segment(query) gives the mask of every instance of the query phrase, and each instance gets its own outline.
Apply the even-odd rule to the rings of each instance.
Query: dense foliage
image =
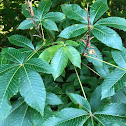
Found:
[[[108,7],[107,0],[96,0],[90,7],[90,4],[86,4],[86,1],[82,3],[84,7],[83,8],[76,4],[71,4],[67,3],[58,5],[58,10],[57,5],[54,1],[48,0],[42,0],[38,3],[33,4],[29,1],[26,1],[22,6],[22,12],[25,17],[23,21],[18,25],[17,29],[21,29],[17,33],[8,37],[11,47],[2,48],[0,55],[0,114],[0,126],[125,126],[126,124],[126,53],[126,49],[119,34],[114,30],[119,28],[123,34],[126,30],[126,19],[119,17],[111,17],[101,18],[105,12],[109,9]],[[28,31],[25,29],[29,29],[29,31],[31,38],[27,35]],[[21,31],[24,34],[16,34]]]

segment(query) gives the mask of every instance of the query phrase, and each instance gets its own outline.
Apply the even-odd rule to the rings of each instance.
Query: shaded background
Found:
[[[26,0],[1,0],[0,3],[0,48],[5,47],[11,46],[7,38],[12,35],[15,34],[26,35],[24,36],[30,37],[31,30],[17,30],[17,28],[19,25],[25,18],[22,13],[21,10],[21,6],[24,2]],[[103,15],[103,19],[105,17],[112,16],[116,16],[125,18],[126,16],[126,0],[108,0],[108,2],[109,10]],[[86,7],[87,2],[91,4],[96,0],[52,0],[52,4],[51,11],[61,11],[60,5],[66,3],[74,3],[79,4],[82,8]],[[126,46],[126,33],[122,31],[116,29],[116,30],[120,35],[123,41],[125,48]],[[33,0],[33,5],[36,6],[37,6],[40,0]]]

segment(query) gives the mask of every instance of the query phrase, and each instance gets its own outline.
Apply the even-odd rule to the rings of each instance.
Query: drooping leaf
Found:
[[[3,56],[4,55],[7,59],[7,60],[18,63],[18,64],[22,64],[24,60],[24,58],[21,52],[14,48],[6,48],[2,49]]]
[[[92,4],[90,10],[90,15],[91,23],[92,25],[94,21],[95,22],[108,10],[107,0],[98,0]]]
[[[126,77],[123,78],[123,76],[126,76],[126,71],[121,70],[116,68],[116,69],[109,74],[106,78],[102,84],[102,90],[101,95],[102,93],[102,99],[108,97],[113,96],[117,90],[121,89],[125,84],[125,81],[122,80]],[[121,80],[121,84],[120,82]]]
[[[42,22],[43,25],[46,29],[51,30],[58,31],[58,29],[56,23],[54,21],[47,19],[43,19]]]
[[[80,45],[76,42],[71,40],[68,40],[64,43],[67,45],[75,46],[76,47]]]
[[[95,117],[97,117],[98,121],[101,121],[99,122],[103,124],[101,125],[109,126],[113,125],[117,125],[120,126],[125,125],[126,120],[125,115],[126,115],[125,110],[126,112],[126,106],[125,104],[111,103],[112,104],[108,104],[98,110],[96,110],[98,111],[94,113],[95,115]]]
[[[70,46],[66,46],[65,48],[64,46],[64,50],[68,58],[70,59],[71,63],[77,67],[81,68],[81,57],[79,53],[74,47]]]
[[[86,99],[80,95],[71,93],[68,93],[68,95],[74,104],[78,104],[78,105],[86,110],[86,111],[91,112],[91,108],[90,105]]]
[[[88,57],[86,57],[89,62],[94,63],[92,64],[99,67],[103,67],[103,62],[99,61],[100,60],[103,60],[102,58],[102,54],[101,53],[95,45],[91,44],[92,47],[95,47],[93,49],[95,52],[95,54],[86,54],[89,56],[94,57],[92,58]],[[96,60],[96,59],[100,59],[98,60]],[[97,58],[95,59],[94,59],[93,58]]]
[[[126,19],[118,17],[110,17],[102,19],[95,23],[97,24],[94,25],[100,25],[112,27],[125,31],[126,31]]]
[[[86,20],[87,16],[87,12],[78,5],[76,4],[65,4],[61,5],[62,10],[65,15],[69,17],[68,18],[76,20],[82,22],[82,23],[87,24],[87,18]]]
[[[63,104],[63,103],[57,95],[53,93],[49,92],[47,92],[47,104],[52,105],[58,105]]]
[[[85,123],[89,117],[88,113],[85,111],[80,109],[72,108],[68,108],[64,109],[57,113],[56,116],[51,117],[47,120],[45,122],[43,125],[44,126],[74,126],[72,125],[77,126],[82,122]]]
[[[50,47],[45,50],[40,54],[39,58],[43,59],[48,62],[50,62],[53,57],[55,54],[59,49],[62,45],[57,45]]]
[[[28,29],[36,26],[34,25],[32,20],[31,19],[27,19],[23,21],[22,21],[18,27],[17,29],[22,29],[23,30]],[[35,19],[36,24],[38,25],[39,24],[39,20],[37,19]]]
[[[48,12],[50,8],[52,3],[51,4],[51,0],[41,0],[39,4],[37,9],[39,12],[41,16],[39,17],[41,18]]]
[[[24,98],[25,102],[30,106],[35,109],[43,115],[45,106],[46,94],[46,93],[43,81],[40,75],[36,72],[25,67],[24,66],[21,70],[21,82],[20,93]]]
[[[98,25],[94,26],[93,30],[91,31],[96,38],[103,43],[110,47],[117,49],[122,50],[122,41],[119,35],[113,30],[105,26],[96,26]]]
[[[51,65],[53,69],[53,75],[54,79],[55,79],[61,75],[67,64],[68,60],[68,58],[64,51],[64,49],[62,46],[57,52],[53,58],[51,62]]]
[[[0,77],[0,88],[1,86],[0,91],[0,105],[1,119],[5,117],[8,113],[11,108],[9,101],[12,96],[16,95],[16,93],[17,93],[20,86],[20,70],[19,72],[20,66],[16,67],[16,66],[10,70],[2,75]]]
[[[88,30],[87,26],[86,26],[83,24],[76,24],[72,25],[66,28],[60,33],[59,37],[65,38],[68,39],[74,37],[76,37],[84,33]]]
[[[12,109],[8,115],[4,120],[3,119],[1,123],[0,121],[0,126],[32,126],[32,124],[29,111],[28,106],[25,102],[20,100],[21,101],[18,101],[12,105]]]
[[[33,58],[29,60],[24,64],[27,68],[37,71],[38,72],[39,72],[51,74],[52,73],[52,69],[48,62],[45,61],[45,60],[38,58]]]
[[[13,35],[8,38],[10,43],[15,45],[18,46],[32,49],[34,50],[34,47],[32,43],[27,37],[20,35]]]
[[[50,12],[46,14],[43,18],[44,19],[49,19],[55,21],[63,21],[61,20],[65,19],[65,15],[63,13],[59,12]]]
[[[112,51],[112,56],[114,60],[118,65],[119,66],[125,69],[126,69],[126,49],[125,48],[121,51]]]

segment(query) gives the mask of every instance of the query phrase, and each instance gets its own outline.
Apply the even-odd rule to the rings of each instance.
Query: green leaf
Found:
[[[35,126],[42,126],[43,122],[44,122],[44,118],[42,116],[39,112],[32,108],[30,108],[30,113],[31,119],[34,125]]]
[[[20,35],[13,35],[8,38],[10,43],[15,45],[18,46],[32,49],[34,50],[34,47],[32,43],[27,37]]]
[[[32,121],[34,125],[35,126],[42,126],[42,125],[46,119],[47,119],[53,115],[53,113],[50,107],[49,106],[45,106],[44,115],[43,117],[39,112],[38,112],[34,109],[30,108],[30,113]]]
[[[35,109],[43,115],[44,111],[46,97],[46,93],[43,81],[40,75],[36,72],[32,70],[28,69],[24,67],[21,70],[21,82],[20,93],[24,98],[25,102],[30,106]]]
[[[79,53],[74,47],[70,46],[66,46],[65,48],[64,46],[64,50],[67,56],[71,62],[71,63],[77,67],[81,68],[81,57]]]
[[[71,100],[74,104],[78,104],[78,105],[86,110],[86,111],[91,112],[91,108],[89,103],[85,98],[80,95],[71,93],[67,93]]]
[[[126,49],[121,50],[123,51],[112,51],[112,56],[114,60],[118,65],[119,66],[125,69],[126,69]]]
[[[103,26],[96,26],[98,25],[94,26],[93,30],[91,31],[96,38],[103,43],[110,47],[117,49],[122,50],[122,41],[119,35],[113,30],[107,27]]]
[[[61,6],[62,10],[65,15],[69,17],[67,18],[73,19],[77,21],[81,22],[85,24],[87,24],[87,18],[86,20],[87,16],[87,12],[78,5],[76,4],[64,4],[62,5]]]
[[[6,48],[2,49],[3,56],[4,55],[7,59],[7,60],[15,62],[19,64],[22,64],[24,60],[24,58],[21,52],[18,50],[14,48]]]
[[[104,102],[105,101],[101,100],[101,85],[99,85],[94,91],[91,96],[90,101],[91,109],[93,112],[100,108],[101,106]]]
[[[115,94],[116,91],[120,89],[125,85],[125,81],[123,81],[125,77],[122,76],[126,76],[126,71],[121,70],[116,68],[115,70],[108,75],[102,84],[102,93],[101,91],[102,95],[102,99],[108,97],[109,97]]]
[[[42,59],[38,58],[33,58],[29,60],[24,64],[25,66],[26,67],[30,69],[34,70],[38,72],[46,73],[51,74],[52,73],[52,69],[49,63]]]
[[[68,62],[68,58],[64,51],[64,49],[62,46],[57,52],[53,58],[51,62],[51,65],[53,69],[53,75],[54,79],[58,78],[62,73],[66,66]]]
[[[0,75],[1,75],[10,70],[16,67],[17,66],[19,65],[15,64],[2,64],[4,65],[0,65]]]
[[[1,119],[5,117],[9,111],[10,111],[11,107],[9,103],[10,98],[15,95],[17,94],[15,93],[17,93],[20,86],[20,71],[19,73],[20,66],[18,67],[14,66],[16,67],[12,69],[5,73],[1,76],[0,77],[0,88],[1,86],[0,91],[0,105]]]
[[[31,18],[30,14],[27,9],[27,5],[25,4],[22,5],[22,9],[23,15],[27,18]]]
[[[18,27],[17,29],[22,29],[23,30],[28,29],[32,27],[35,27],[35,25],[34,25],[32,20],[31,19],[27,19],[23,21],[22,21]],[[39,24],[39,20],[37,19],[35,19],[36,24],[38,25]]]
[[[49,19],[55,21],[63,21],[61,20],[65,19],[65,15],[63,13],[59,12],[50,12],[46,14],[43,18],[44,19]]]
[[[103,62],[97,60],[95,59],[104,60],[102,58],[102,54],[101,53],[95,45],[91,44],[92,47],[95,47],[93,48],[96,54],[92,54],[91,56],[91,54],[87,54],[87,55],[95,58],[97,59],[89,58],[91,57],[86,57],[86,58],[89,62],[94,63],[92,64],[99,67],[103,67]],[[96,56],[97,54],[97,58]]]
[[[72,108],[66,108],[57,113],[55,117],[54,116],[49,118],[48,121],[47,119],[43,125],[44,126],[74,126],[72,125],[77,126],[82,122],[85,123],[89,117],[88,113],[85,111],[80,109]]]
[[[124,126],[126,121],[125,114],[126,116],[125,110],[126,112],[126,106],[125,104],[111,103],[112,104],[108,104],[98,110],[98,111],[94,113],[95,115],[96,118],[97,116],[97,120],[101,122],[99,123],[103,123],[101,124],[107,126],[113,126],[111,125],[116,126],[116,125],[119,126]]]
[[[48,62],[50,62],[53,57],[55,54],[59,49],[62,45],[54,45],[56,46],[52,46],[43,51],[40,55],[39,58],[43,59]]]
[[[109,74],[110,73],[109,69],[107,65],[103,63],[103,66],[101,67],[94,65],[96,66],[94,66],[96,70],[102,77],[106,78]]]
[[[125,31],[126,31],[126,19],[118,17],[110,17],[102,19],[95,23],[97,24],[94,25],[100,25],[112,27]]]
[[[64,43],[67,45],[75,46],[76,47],[80,45],[76,42],[71,40],[68,40]]]
[[[47,104],[52,105],[58,105],[63,104],[63,103],[57,95],[53,93],[49,92],[47,92]]]
[[[40,15],[41,18],[48,12],[50,8],[52,3],[51,4],[51,0],[41,0],[39,4],[37,9],[39,12],[41,16]]]
[[[32,124],[29,111],[28,106],[24,101],[20,100],[21,101],[18,101],[11,106],[13,106],[12,109],[6,118],[1,122],[0,121],[0,126],[32,126]]]
[[[43,19],[42,22],[43,25],[46,29],[51,30],[58,31],[58,29],[56,23],[54,21],[47,19]]]
[[[60,33],[59,37],[65,38],[68,39],[74,37],[76,37],[84,33],[88,30],[87,26],[86,26],[83,24],[76,24],[72,25],[66,28]]]
[[[90,15],[91,23],[92,25],[94,21],[95,22],[108,10],[107,0],[98,0],[92,4],[90,10]]]
[[[23,15],[27,18],[31,18],[30,14],[27,8],[27,5],[25,4],[22,5],[22,9]],[[32,7],[35,17],[34,18],[36,18],[36,17],[38,14],[38,13],[35,7]]]

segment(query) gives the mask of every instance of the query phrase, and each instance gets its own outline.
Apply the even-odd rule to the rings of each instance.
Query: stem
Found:
[[[43,39],[44,40],[44,44],[45,44],[45,40],[44,33],[42,26],[42,22],[41,24],[41,27]]]
[[[88,4],[87,5],[87,9],[84,9],[87,11],[87,15],[88,25],[87,26],[88,28],[87,41],[85,48],[82,54],[83,56],[90,42],[90,34],[91,30],[90,25],[90,19],[89,15]]]
[[[41,34],[41,33],[35,21],[33,16],[34,14],[33,13],[32,6],[29,7],[29,1],[26,1],[27,7],[28,10],[34,25],[35,25],[35,29],[36,29],[39,35],[39,36],[43,42],[44,43],[45,42],[42,35]]]
[[[94,126],[93,117],[92,115],[91,118],[92,126]]]
[[[93,57],[87,55],[83,55],[90,58],[95,59],[102,62],[112,66],[122,70],[126,71],[126,69],[119,67],[113,64],[107,62]]]
[[[99,76],[104,79],[103,77],[94,70],[82,62],[81,64],[85,66],[92,71]]]
[[[84,90],[80,79],[77,71],[75,65],[74,67],[75,71],[80,85],[82,91],[85,99],[87,100],[86,95]]]

